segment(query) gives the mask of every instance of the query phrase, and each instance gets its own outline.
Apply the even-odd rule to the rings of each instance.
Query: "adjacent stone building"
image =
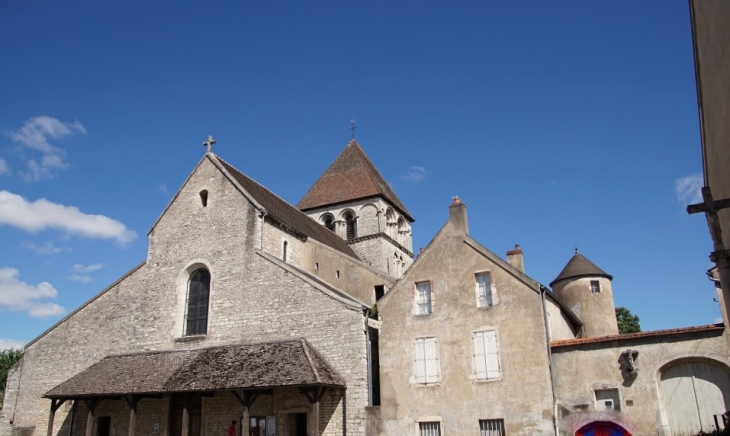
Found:
[[[414,260],[411,228],[414,218],[353,139],[295,208],[214,154],[207,152],[150,230],[146,260],[27,345],[23,359],[9,372],[0,425],[0,436],[189,436],[226,434],[233,421],[236,436],[400,435],[435,436],[458,434],[486,436],[521,435],[682,435],[724,426],[723,415],[730,407],[730,358],[723,324],[618,336],[610,275],[577,252],[551,284],[553,291],[526,275],[522,250],[518,245],[503,259],[469,236],[467,206],[457,198],[449,207],[449,220]]]

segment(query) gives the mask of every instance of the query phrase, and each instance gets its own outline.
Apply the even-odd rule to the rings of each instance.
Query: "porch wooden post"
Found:
[[[124,396],[124,398],[128,405],[130,410],[129,423],[129,427],[128,436],[135,436],[136,428],[136,421],[137,417],[136,410],[137,405],[141,398],[140,396],[130,395]]]
[[[88,410],[86,428],[85,436],[91,436],[92,434],[94,415],[94,413],[92,409]]]
[[[188,404],[186,400],[183,408],[182,419],[182,436],[188,436],[189,434],[189,417]],[[91,435],[86,435],[89,436]]]
[[[250,436],[250,408],[247,406],[243,406],[243,420],[241,434],[243,436]]]
[[[136,426],[136,408],[131,408],[130,410],[129,423],[129,436],[135,436]]]
[[[313,436],[319,436],[319,408],[320,402],[318,398],[312,404],[312,426]]]

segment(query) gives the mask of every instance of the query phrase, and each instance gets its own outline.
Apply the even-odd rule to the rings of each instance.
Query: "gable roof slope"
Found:
[[[411,222],[415,221],[404,205],[370,160],[356,141],[352,140],[298,203],[297,207],[301,210],[308,210],[320,207],[369,197],[382,196],[388,201]]]
[[[216,155],[212,155],[222,166],[251,197],[267,211],[267,218],[271,218],[283,225],[297,231],[353,258],[359,259],[350,246],[340,237],[276,195],[260,184],[248,177]]]

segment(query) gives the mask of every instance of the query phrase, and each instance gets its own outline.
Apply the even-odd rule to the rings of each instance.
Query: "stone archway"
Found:
[[[595,421],[585,425],[575,432],[575,436],[632,436],[631,433],[619,425],[609,421]]]

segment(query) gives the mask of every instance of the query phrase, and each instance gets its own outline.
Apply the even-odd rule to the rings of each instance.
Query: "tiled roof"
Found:
[[[550,284],[551,288],[558,281],[570,278],[586,277],[590,276],[595,277],[605,277],[612,281],[613,277],[602,270],[580,253],[576,253],[570,260],[561,272]]]
[[[305,339],[286,341],[215,347],[181,351],[164,351],[108,356],[45,394],[49,398],[65,398],[87,396],[106,396],[128,394],[156,394],[168,392],[212,391],[255,388],[318,386],[345,387],[345,381],[314,349]]]
[[[391,203],[402,214],[410,221],[414,221],[407,209],[369,159],[356,141],[352,140],[329,167],[304,196],[297,206],[300,210],[309,210],[328,205],[337,204],[359,199],[381,196]]]
[[[672,329],[648,331],[635,333],[614,335],[597,337],[569,339],[565,340],[557,340],[550,343],[551,348],[565,347],[569,346],[607,342],[632,340],[644,338],[689,334],[693,333],[712,332],[721,333],[725,328],[723,324],[710,324],[712,325],[696,326]]]
[[[255,181],[245,175],[219,157],[215,156],[229,174],[267,211],[267,219],[272,218],[281,224],[306,236],[316,240],[355,259],[360,259],[344,240],[326,228]]]

